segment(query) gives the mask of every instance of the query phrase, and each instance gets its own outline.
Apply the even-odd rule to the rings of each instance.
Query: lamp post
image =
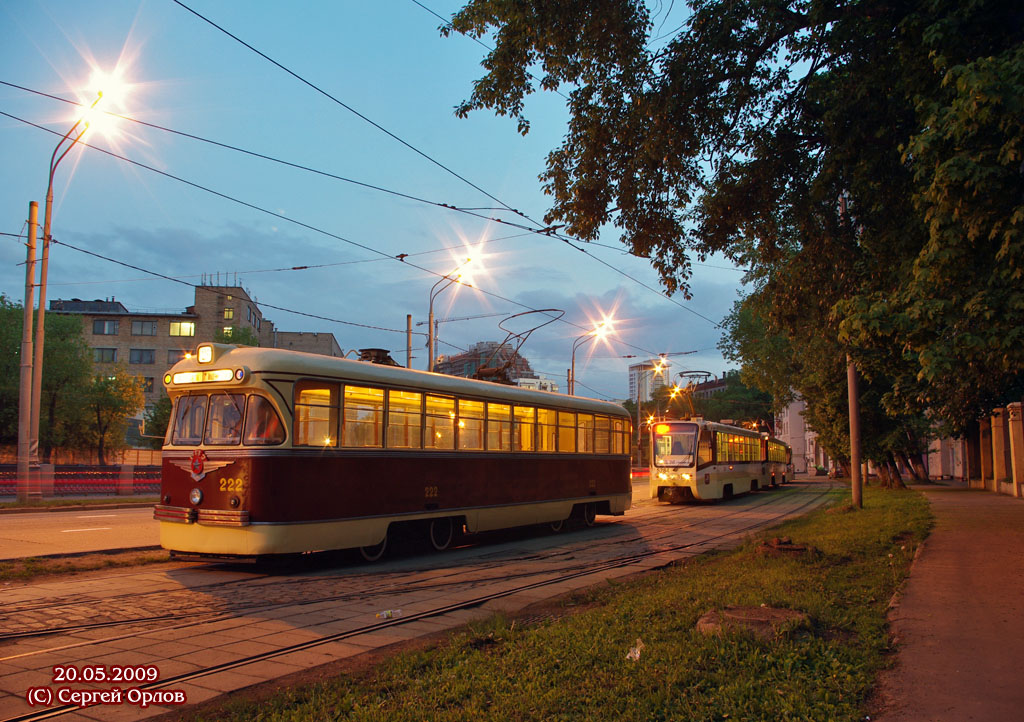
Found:
[[[660,373],[666,369],[667,362],[663,356],[655,363],[648,368],[641,367],[638,372],[637,381],[637,422],[636,426],[637,462],[641,462],[641,409],[642,385],[644,374]]]
[[[599,338],[604,338],[607,334],[611,332],[613,320],[606,318],[589,331],[576,338],[572,346],[571,365],[568,382],[568,393],[570,396],[574,395],[575,381],[575,354],[577,349],[589,341]]]
[[[433,306],[436,296],[455,283],[462,283],[461,279],[465,274],[465,272],[454,274],[472,263],[472,258],[467,258],[463,263],[457,266],[435,283],[431,290],[429,297],[428,326],[428,339],[427,343],[428,357],[428,371],[433,372],[435,363],[435,349],[436,337]]]

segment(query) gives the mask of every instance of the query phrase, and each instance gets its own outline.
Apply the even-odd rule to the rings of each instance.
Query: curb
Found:
[[[150,507],[154,506],[158,501],[150,502],[123,502],[119,503],[115,502],[100,504],[84,504],[60,506],[20,507],[0,508],[0,514],[55,512],[66,512],[88,510],[105,510]]]

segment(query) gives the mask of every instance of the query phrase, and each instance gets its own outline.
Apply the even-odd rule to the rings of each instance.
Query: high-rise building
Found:
[[[650,401],[656,389],[671,385],[671,376],[670,363],[662,359],[654,359],[633,364],[629,367],[629,385],[630,399],[634,401],[638,399],[642,402]]]

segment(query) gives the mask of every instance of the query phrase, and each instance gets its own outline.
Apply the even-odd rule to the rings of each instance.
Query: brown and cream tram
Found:
[[[162,545],[180,557],[251,557],[357,547],[368,560],[380,558],[398,524],[422,530],[435,549],[447,548],[457,531],[474,532],[541,523],[557,527],[574,516],[591,525],[597,514],[622,515],[631,503],[628,412],[614,404],[378,364],[282,350],[203,343],[193,357],[178,362],[163,379],[174,406],[163,449],[161,499],[155,510]]]
[[[784,442],[753,430],[697,419],[682,421],[662,421],[651,424],[650,497],[673,503],[695,500],[721,499],[783,483],[790,477],[790,448]]]

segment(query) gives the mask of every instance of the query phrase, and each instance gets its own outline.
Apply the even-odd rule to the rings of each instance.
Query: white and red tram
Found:
[[[791,452],[789,446],[780,440],[749,429],[698,419],[654,422],[651,427],[650,497],[673,503],[695,500],[721,499],[787,482],[791,477]]]
[[[591,525],[597,514],[622,515],[630,505],[629,416],[622,407],[609,403],[384,365],[282,350],[203,343],[193,357],[178,362],[163,379],[174,406],[163,449],[161,499],[155,510],[162,545],[177,556],[243,558],[357,547],[368,560],[380,557],[397,525],[420,527],[435,548],[444,549],[458,531],[474,532],[542,523],[557,527],[574,516]]]

